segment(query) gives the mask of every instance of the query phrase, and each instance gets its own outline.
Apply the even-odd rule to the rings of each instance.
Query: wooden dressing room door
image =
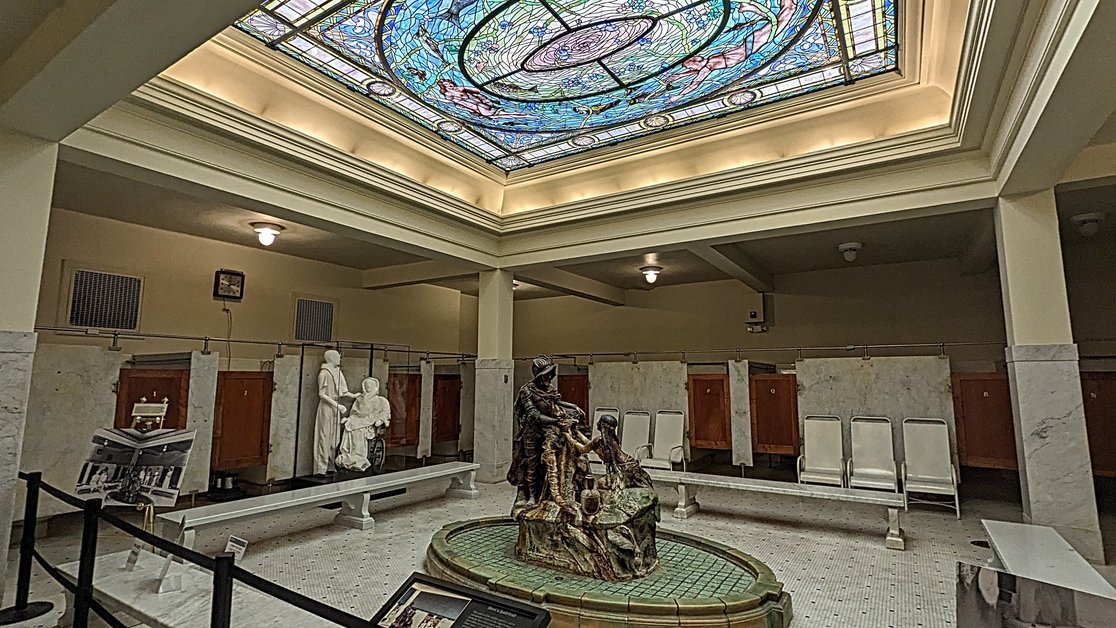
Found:
[[[460,375],[453,374],[435,375],[433,398],[433,415],[432,438],[434,444],[458,440],[460,429],[460,415],[462,380]]]
[[[727,374],[691,374],[688,378],[688,389],[690,420],[690,447],[723,450],[731,450],[730,407],[728,379]]]
[[[421,374],[413,373],[391,373],[388,378],[387,387],[387,396],[391,411],[391,420],[387,437],[389,446],[409,446],[418,444],[419,418],[421,399]]]
[[[1094,474],[1104,476],[1116,477],[1116,373],[1100,372],[1085,372],[1081,374],[1084,402],[1084,410],[1087,427],[1090,453]]]
[[[117,393],[117,403],[114,428],[130,428],[132,424],[132,407],[144,397],[150,403],[161,403],[163,398],[167,398],[169,404],[163,427],[169,429],[185,429],[189,378],[190,373],[188,369],[120,369]]]
[[[589,408],[589,379],[588,374],[575,374],[571,375],[558,375],[558,391],[563,401],[575,404],[586,413],[588,421],[592,419],[592,414]]]
[[[220,371],[217,380],[217,394],[213,432],[212,457],[212,469],[217,470],[232,470],[264,465],[267,463],[270,441],[270,426],[273,379],[273,372],[239,371]]]
[[[959,459],[962,466],[968,466],[1012,470],[1017,468],[1016,447],[1010,389],[1007,375],[999,373],[981,373],[965,374],[959,373],[952,376]]]
[[[759,453],[786,455],[797,455],[799,451],[799,423],[797,405],[797,383],[795,374],[754,374],[750,379],[750,402],[752,429],[753,451]]]

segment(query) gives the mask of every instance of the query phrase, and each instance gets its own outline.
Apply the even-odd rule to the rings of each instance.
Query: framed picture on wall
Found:
[[[245,276],[243,272],[232,270],[220,269],[215,272],[213,295],[214,298],[237,300],[241,300],[243,295]]]

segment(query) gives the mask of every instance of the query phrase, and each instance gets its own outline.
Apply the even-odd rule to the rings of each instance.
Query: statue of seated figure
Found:
[[[342,427],[342,435],[340,447],[335,462],[338,467],[362,472],[368,469],[371,464],[368,458],[368,441],[375,438],[379,430],[386,430],[390,423],[390,406],[387,399],[379,395],[380,384],[377,379],[369,377],[363,380],[360,393],[354,402],[350,413],[341,419]]]

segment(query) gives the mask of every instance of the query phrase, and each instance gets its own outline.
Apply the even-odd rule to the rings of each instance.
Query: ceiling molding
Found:
[[[624,289],[571,272],[556,268],[544,268],[540,267],[516,272],[515,276],[521,278],[532,285],[547,289],[567,295],[575,296],[615,306],[623,306],[626,302],[626,294]]]

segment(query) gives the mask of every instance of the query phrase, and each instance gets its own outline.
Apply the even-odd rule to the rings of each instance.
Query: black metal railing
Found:
[[[356,628],[367,628],[369,621],[266,580],[235,565],[233,554],[224,552],[211,557],[148,532],[104,510],[100,499],[82,499],[43,482],[41,472],[19,473],[19,478],[27,484],[19,558],[15,605],[0,612],[0,625],[4,624],[3,617],[33,617],[36,606],[49,612],[52,605],[30,601],[31,564],[37,561],[44,571],[68,591],[73,597],[73,628],[87,628],[92,612],[113,628],[126,628],[124,624],[102,605],[95,595],[94,579],[99,525],[104,522],[160,550],[213,573],[213,582],[210,625],[215,628],[229,628],[232,624],[234,582],[238,581],[262,593],[341,626]],[[81,511],[83,521],[77,578],[69,577],[48,561],[35,547],[39,497],[42,491]]]

